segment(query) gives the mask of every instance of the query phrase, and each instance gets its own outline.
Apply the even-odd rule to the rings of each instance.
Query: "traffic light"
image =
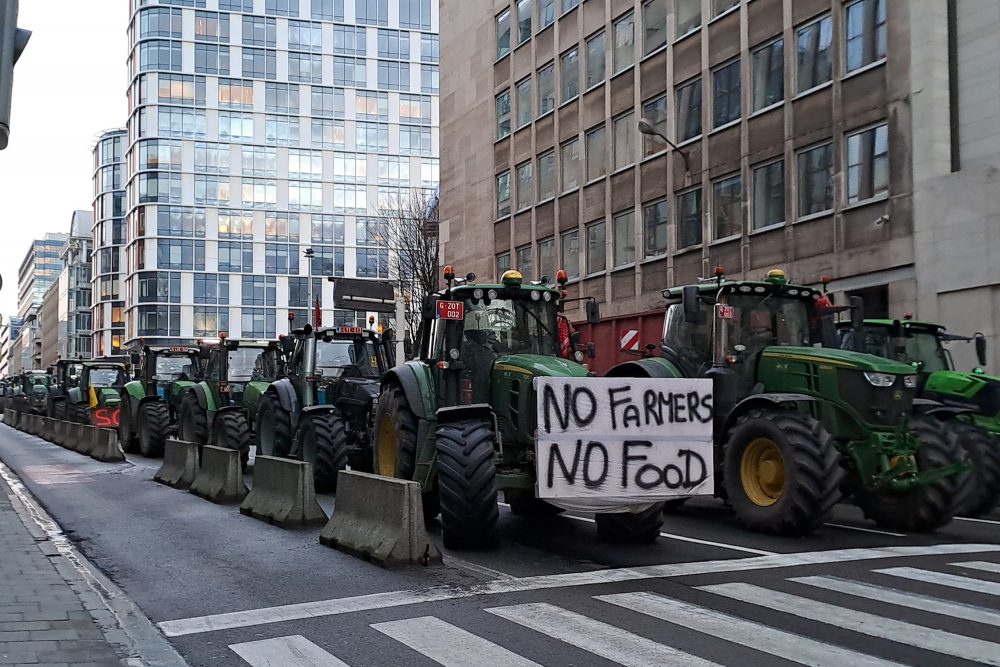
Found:
[[[0,0],[0,150],[6,148],[8,143],[13,77],[13,68],[30,37],[30,31],[17,28],[18,0]]]

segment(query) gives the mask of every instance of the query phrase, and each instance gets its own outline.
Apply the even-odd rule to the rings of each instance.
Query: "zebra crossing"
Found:
[[[502,646],[470,629],[428,614],[368,625],[373,643],[379,636],[444,667],[538,667],[538,653],[529,647],[550,641],[625,667],[707,667],[720,664],[719,655],[732,657],[721,664],[746,665],[747,649],[794,663],[819,667],[881,667],[908,663],[885,659],[901,646],[927,653],[919,664],[939,664],[945,657],[989,665],[1000,665],[1000,644],[984,639],[1000,622],[1000,564],[983,561],[955,561],[936,569],[900,566],[862,571],[865,580],[826,575],[788,576],[768,585],[738,581],[696,585],[690,590],[699,603],[651,590],[588,595],[581,605],[534,602],[502,605],[486,604],[481,610],[519,630],[517,646]],[[232,645],[228,647],[252,667],[343,667],[347,665],[380,664],[374,654],[367,662],[334,655],[300,634]],[[855,635],[854,641],[834,643],[781,627],[806,622],[813,628],[835,628],[834,637]],[[900,614],[874,613],[871,601],[900,609]],[[724,646],[700,655],[690,647],[707,643]],[[948,598],[955,593],[967,597],[970,591],[975,604]],[[916,610],[917,619],[900,620],[907,610]],[[724,603],[725,612],[715,608],[715,602]],[[655,622],[657,630],[651,633],[649,622]]]

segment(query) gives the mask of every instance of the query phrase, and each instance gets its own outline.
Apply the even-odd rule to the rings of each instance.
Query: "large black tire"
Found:
[[[215,439],[216,445],[223,448],[234,449],[240,451],[242,468],[245,472],[248,465],[250,449],[253,443],[253,436],[247,416],[244,411],[232,409],[223,411],[218,415],[215,433]]]
[[[956,475],[937,480],[933,483],[908,493],[900,494],[870,491],[860,488],[855,489],[854,500],[866,516],[882,528],[907,532],[929,532],[949,523],[962,503],[962,476]],[[922,442],[914,454],[919,471],[928,471],[962,461],[964,457],[961,447],[948,437],[941,423],[927,417],[913,416],[910,421],[910,431]]]
[[[436,447],[438,467],[438,484],[444,546],[453,549],[494,549],[499,542],[494,433],[491,421],[483,419],[466,419],[439,425],[436,431]]]
[[[828,520],[841,496],[839,485],[843,474],[834,439],[821,423],[811,417],[791,410],[769,409],[754,409],[739,417],[727,436],[723,449],[720,485],[740,521],[751,530],[772,534],[800,536],[810,533]]]
[[[975,517],[990,513],[1000,502],[1000,440],[987,431],[967,423],[955,420],[946,423],[948,435],[957,442],[974,466],[965,478],[963,491],[964,499],[960,513],[964,516]]]
[[[140,406],[138,419],[139,443],[139,451],[144,457],[157,458],[162,457],[170,421],[169,407],[165,402],[149,400]]]
[[[509,504],[511,513],[517,516],[526,517],[534,517],[555,516],[564,512],[565,510],[534,496],[533,492],[530,491],[518,493],[505,491],[504,496],[507,503]]]
[[[418,419],[410,408],[402,388],[394,383],[381,393],[376,411],[372,448],[373,462],[373,471],[378,474],[412,481],[415,472],[417,452]],[[438,515],[440,506],[437,487],[422,494],[423,508],[425,521],[430,521]],[[380,458],[380,446],[386,447],[385,456]]]
[[[602,513],[594,515],[599,538],[604,541],[619,543],[651,543],[658,538],[663,521],[663,507],[661,503],[657,503],[639,513]]]
[[[208,426],[207,415],[198,402],[197,396],[193,393],[188,393],[182,398],[179,414],[178,432],[181,440],[201,445],[208,445]]]
[[[134,453],[138,451],[138,433],[136,428],[134,427],[130,400],[123,396],[120,408],[118,432],[119,441],[126,453]]]
[[[293,441],[293,434],[291,424],[291,416],[281,406],[277,397],[272,394],[267,394],[261,398],[256,424],[257,454],[262,455],[289,458]]]
[[[55,419],[62,420],[66,419],[66,398],[62,398],[54,401],[53,411]]]
[[[89,408],[84,404],[78,403],[74,403],[69,406],[68,415],[70,421],[83,424],[90,424],[90,413]]]
[[[347,467],[348,460],[347,437],[343,421],[335,413],[322,413],[304,416],[296,434],[295,448],[300,454],[303,460],[313,464],[314,484],[317,492],[335,492],[339,471]]]

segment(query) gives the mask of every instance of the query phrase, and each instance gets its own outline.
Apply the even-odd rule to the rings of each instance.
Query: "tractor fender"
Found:
[[[409,362],[390,370],[382,377],[381,392],[385,391],[390,384],[397,384],[402,388],[410,409],[418,419],[432,419],[435,409],[436,395],[433,389],[433,384],[426,366],[419,362]]]
[[[816,398],[808,395],[793,393],[762,393],[748,396],[739,402],[726,417],[721,431],[717,433],[717,437],[724,437],[740,416],[750,410],[757,408],[774,408],[802,402],[816,402]]]
[[[318,405],[314,406],[308,407],[302,409],[302,416],[320,414],[335,414],[339,415],[339,412],[335,406],[331,405]]]
[[[491,405],[486,403],[479,403],[459,406],[440,408],[436,411],[437,423],[440,424],[447,423],[465,419],[489,419],[493,425],[494,432],[497,432],[497,423],[495,414]]]
[[[122,404],[128,399],[129,411],[129,416],[134,419],[137,417],[140,403],[145,397],[144,390],[140,383],[130,382],[125,385],[120,391],[120,397]]]
[[[915,398],[913,401],[913,409],[914,413],[922,415],[930,416],[942,421],[946,421],[958,415],[976,414],[980,411],[975,407],[971,407],[955,405],[951,405],[931,399],[921,398]]]
[[[293,420],[295,419],[294,415],[297,415],[301,410],[299,399],[291,382],[286,378],[273,382],[266,393],[273,395],[277,398],[281,407],[286,411],[293,415]]]
[[[684,376],[673,363],[661,357],[651,357],[649,358],[625,362],[612,367],[604,376],[608,377],[658,378],[680,378]]]
[[[72,403],[78,403],[82,402],[80,387],[74,387],[68,391],[67,396],[68,400]]]

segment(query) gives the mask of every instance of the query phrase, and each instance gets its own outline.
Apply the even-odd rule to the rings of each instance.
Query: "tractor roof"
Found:
[[[559,293],[556,288],[548,285],[537,284],[506,285],[494,283],[467,283],[452,288],[452,298],[472,298],[475,291],[480,290],[487,292],[490,290],[502,291],[505,298],[516,298],[517,294],[521,292],[528,294],[533,291],[543,291],[550,292],[557,296]],[[440,291],[435,294],[440,297],[446,297],[447,291]]]
[[[871,319],[865,319],[864,324],[868,327],[874,327],[893,328],[900,325],[905,329],[937,334],[945,331],[945,326],[935,323],[921,321],[909,320]]]
[[[823,293],[819,290],[811,287],[786,283],[779,283],[764,281],[743,281],[725,280],[720,284],[713,280],[701,283],[697,285],[700,295],[713,297],[721,290],[723,294],[738,294],[755,295],[774,294],[785,297],[815,300]],[[663,296],[670,301],[678,300],[682,297],[683,286],[664,289]]]

